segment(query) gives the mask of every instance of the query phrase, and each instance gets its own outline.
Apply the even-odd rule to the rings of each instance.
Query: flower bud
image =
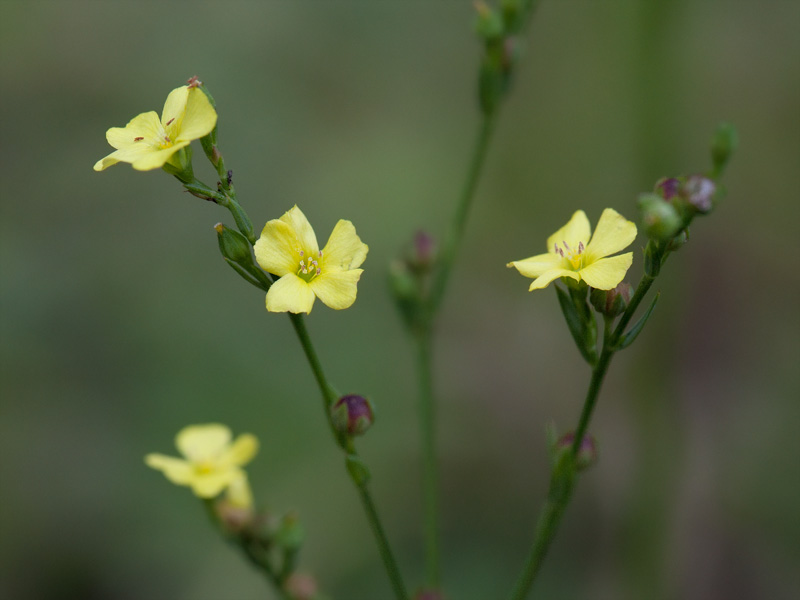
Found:
[[[352,394],[343,396],[335,403],[331,410],[332,419],[335,427],[341,433],[353,436],[362,434],[367,431],[374,421],[373,410],[370,401],[360,395]]]
[[[295,572],[290,575],[283,584],[283,588],[292,600],[311,600],[316,597],[318,590],[318,586],[314,577],[308,574],[299,573]]]
[[[250,264],[252,261],[251,246],[245,237],[237,231],[226,227],[221,223],[217,223],[214,228],[218,235],[218,240],[220,251],[224,257],[238,264]]]
[[[681,229],[682,220],[674,206],[659,196],[651,193],[639,195],[638,203],[643,215],[643,227],[647,236],[658,241],[668,241]]]
[[[735,127],[729,123],[722,123],[718,127],[712,139],[711,146],[711,150],[713,165],[713,172],[715,177],[721,175],[732,155],[735,151],[738,145],[738,135]]]
[[[590,296],[590,300],[597,312],[610,317],[616,317],[624,312],[633,294],[632,286],[626,282],[622,282],[614,288],[610,290],[605,290],[593,289]]]
[[[716,190],[716,185],[713,180],[701,175],[692,175],[686,180],[681,189],[681,195],[690,205],[700,213],[705,214],[709,213],[713,207],[713,200]]]
[[[655,184],[655,192],[665,200],[670,201],[679,194],[681,183],[679,179],[675,178],[662,178]]]
[[[672,239],[666,249],[671,252],[679,249],[688,242],[689,237],[688,228],[682,230]]]
[[[584,470],[590,467],[596,463],[598,456],[595,440],[592,436],[585,435],[581,443],[578,448],[578,451],[575,457],[575,466],[578,471]],[[575,438],[574,432],[570,432],[565,434],[557,441],[556,446],[557,451],[562,451],[571,449],[574,444]]]
[[[477,14],[475,29],[478,35],[485,40],[490,41],[499,39],[503,36],[504,30],[504,24],[502,15],[500,13],[489,6],[482,0],[476,0],[474,4]]]
[[[441,591],[430,589],[424,589],[419,591],[414,595],[413,600],[443,600],[444,596]]]
[[[431,235],[424,231],[420,230],[414,236],[412,253],[407,262],[412,269],[419,272],[424,272],[430,270],[435,261],[437,249],[436,241]]]
[[[292,511],[283,516],[279,525],[273,536],[274,541],[285,550],[292,551],[298,550],[302,545],[304,537],[304,531],[297,514]]]

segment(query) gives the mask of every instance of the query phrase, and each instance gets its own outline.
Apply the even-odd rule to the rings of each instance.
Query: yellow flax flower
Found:
[[[339,220],[333,230],[325,247],[320,251],[315,234],[305,215],[296,205],[280,218],[267,222],[254,248],[257,261],[263,269],[279,277],[266,294],[266,310],[275,312],[310,313],[316,297],[326,305],[336,310],[348,308],[356,299],[357,285],[363,270],[358,268],[365,260],[369,248],[358,236],[352,223],[346,220]]]
[[[234,495],[241,497],[249,493],[249,489],[242,491],[242,484],[246,485],[246,476],[241,467],[253,459],[258,449],[258,439],[250,434],[242,434],[231,444],[231,429],[221,424],[189,425],[176,435],[176,446],[185,459],[176,458],[160,454],[148,454],[145,458],[146,465],[161,471],[172,483],[191,487],[195,495],[202,498],[213,498],[230,486],[235,486]]]
[[[106,134],[107,142],[117,150],[95,163],[94,170],[101,171],[119,162],[131,163],[134,169],[144,171],[160,168],[179,150],[189,145],[191,141],[207,136],[216,126],[217,114],[203,91],[196,87],[182,86],[172,91],[168,96],[160,120],[155,110],[135,116],[124,128],[110,128]]]
[[[528,290],[542,289],[557,278],[564,277],[579,281],[583,280],[591,287],[603,290],[613,289],[622,281],[632,262],[632,253],[608,257],[630,245],[636,237],[637,231],[636,225],[608,207],[603,211],[593,236],[587,216],[582,210],[576,211],[568,223],[547,239],[547,253],[508,263],[507,267],[514,267],[523,275],[534,279]]]

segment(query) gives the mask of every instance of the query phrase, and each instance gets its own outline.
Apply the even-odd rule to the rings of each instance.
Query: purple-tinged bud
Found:
[[[316,597],[318,590],[318,586],[314,577],[308,574],[294,572],[290,575],[283,584],[284,591],[288,594],[292,600],[312,600]]]
[[[679,194],[681,184],[679,179],[675,178],[662,178],[655,184],[655,192],[665,200],[670,201]]]
[[[333,423],[337,430],[341,433],[353,436],[365,433],[373,423],[374,419],[373,410],[370,401],[360,395],[352,394],[341,397],[332,407],[331,412]]]
[[[633,288],[628,282],[622,282],[614,288],[610,290],[605,290],[593,289],[590,296],[590,300],[595,309],[600,313],[610,317],[615,317],[623,313],[627,307],[633,294]]]
[[[695,208],[699,212],[703,214],[709,213],[713,208],[713,200],[716,190],[716,185],[714,181],[701,175],[691,175],[684,183],[681,190],[681,194],[687,202]]]
[[[584,470],[596,463],[598,456],[595,440],[592,436],[585,435],[579,447],[575,460],[575,466],[578,471]],[[575,437],[574,431],[565,434],[557,441],[556,446],[558,450],[565,450],[570,448],[574,445]]]
[[[429,589],[424,589],[419,591],[414,595],[413,600],[444,600],[444,596],[441,591]]]
[[[413,254],[409,261],[409,265],[414,269],[424,271],[429,269],[433,264],[436,257],[437,246],[436,241],[431,235],[421,229],[415,234],[413,242]]]

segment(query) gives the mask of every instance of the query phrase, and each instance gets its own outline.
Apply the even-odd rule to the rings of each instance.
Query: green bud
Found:
[[[214,228],[217,233],[220,251],[225,258],[241,265],[250,265],[252,261],[251,246],[247,239],[239,232],[226,227],[221,223],[217,223]]]
[[[297,514],[293,512],[289,512],[282,518],[273,538],[275,542],[284,549],[290,551],[299,549],[303,543],[304,535],[304,531]]]
[[[668,241],[680,230],[683,224],[683,220],[674,206],[656,194],[648,193],[639,195],[638,203],[642,214],[643,229],[648,237],[660,241]]]
[[[711,151],[713,166],[713,177],[716,178],[720,176],[726,167],[732,155],[736,151],[738,144],[738,134],[735,126],[729,123],[721,123],[717,128],[712,139],[711,146]]]
[[[676,235],[673,238],[669,243],[667,248],[669,252],[675,251],[679,249],[688,242],[689,237],[689,233],[688,228],[682,230]]]
[[[481,0],[477,0],[474,5],[477,12],[477,16],[475,24],[476,33],[482,38],[487,41],[495,41],[500,39],[504,33],[504,22],[501,14]]]
[[[597,462],[598,454],[595,439],[591,436],[585,435],[581,443],[575,456],[575,466],[578,471],[584,470],[592,466]],[[575,434],[571,432],[562,436],[556,443],[556,452],[571,452],[575,441]]]
[[[590,296],[590,300],[595,309],[598,312],[609,317],[616,317],[624,312],[633,294],[633,289],[631,285],[625,282],[621,282],[613,290],[605,290],[593,289]]]

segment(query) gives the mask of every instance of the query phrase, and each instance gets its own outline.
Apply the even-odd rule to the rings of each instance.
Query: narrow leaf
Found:
[[[648,309],[635,325],[632,326],[628,331],[621,335],[616,347],[619,350],[626,348],[634,341],[639,334],[652,313],[660,296],[660,292],[655,295],[655,296]]]

